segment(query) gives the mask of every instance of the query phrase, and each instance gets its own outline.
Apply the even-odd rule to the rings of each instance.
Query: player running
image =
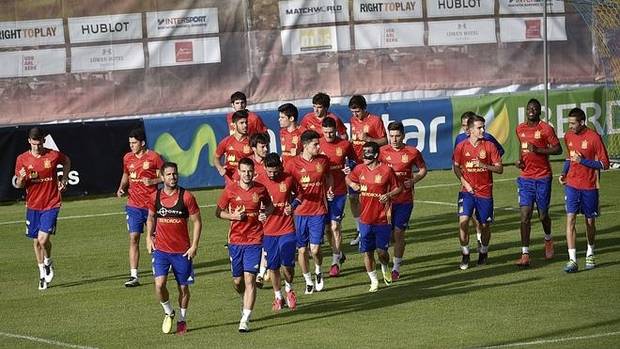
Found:
[[[224,179],[226,184],[231,181],[233,181],[233,177],[237,169],[238,163],[241,158],[248,157],[253,153],[249,143],[248,130],[248,115],[247,111],[243,110],[235,112],[232,116],[232,121],[235,125],[233,134],[224,138],[218,145],[215,151],[216,160],[214,164],[218,172]],[[222,162],[222,156],[225,156],[223,164]]]

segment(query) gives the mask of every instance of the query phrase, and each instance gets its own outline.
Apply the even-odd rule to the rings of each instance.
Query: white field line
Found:
[[[501,348],[518,347],[534,345],[547,344],[564,342],[581,340],[597,338],[613,336],[620,335],[620,331],[616,331],[618,332],[613,332],[597,334],[584,336],[568,337],[552,339],[545,340],[541,340],[526,342],[519,342],[500,345],[483,347],[480,349],[494,349]]]
[[[87,349],[96,349],[98,348],[72,344],[41,338],[29,336],[0,332],[0,336],[4,336],[7,337],[20,339],[52,345],[68,348]]]

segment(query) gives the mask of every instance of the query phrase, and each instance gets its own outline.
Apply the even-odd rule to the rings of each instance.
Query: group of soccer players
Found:
[[[241,299],[240,332],[247,332],[258,288],[270,278],[274,294],[272,310],[295,309],[298,301],[294,285],[295,261],[300,264],[306,296],[326,288],[321,247],[326,236],[332,253],[328,276],[338,277],[346,257],[342,248],[342,222],[347,195],[358,233],[359,247],[370,282],[369,293],[379,289],[375,252],[381,268],[382,280],[388,287],[399,278],[405,247],[405,234],[414,206],[414,186],[428,174],[421,152],[405,143],[405,131],[402,122],[392,122],[385,128],[381,118],[368,112],[366,100],[360,95],[352,96],[348,105],[352,114],[350,136],[338,116],[329,112],[330,97],[320,92],[312,98],[313,109],[299,121],[298,109],[289,102],[278,107],[282,154],[269,153],[270,138],[260,116],[246,109],[246,95],[236,91],[231,97],[232,112],[226,116],[231,134],[218,144],[214,166],[224,179],[225,187],[217,203],[215,213],[217,218],[230,221],[227,243],[234,287]],[[139,239],[146,225],[146,247],[152,258],[156,294],[165,312],[162,331],[170,334],[176,316],[166,285],[169,270],[173,271],[178,287],[179,318],[176,324],[176,334],[187,333],[186,314],[190,297],[189,287],[194,281],[192,261],[198,248],[202,226],[199,207],[193,194],[179,186],[177,164],[163,161],[157,153],[147,148],[144,130],[136,129],[129,134],[130,152],[123,158],[123,175],[116,195],[129,194],[126,208],[129,237],[130,276],[124,286],[138,287]],[[458,195],[459,236],[462,255],[459,267],[467,270],[470,260],[468,225],[473,218],[478,234],[478,265],[487,263],[493,213],[493,173],[501,174],[504,149],[485,129],[485,119],[469,111],[461,117],[463,132],[456,138],[452,168],[462,187]],[[64,175],[70,170],[70,159],[63,154],[43,147],[45,133],[35,126],[29,133],[30,150],[18,156],[15,167],[16,185],[27,190],[27,236],[32,239],[39,270],[39,289],[45,290],[53,278],[50,235],[54,234],[60,203],[60,192],[66,188],[66,176],[56,177],[56,166],[62,163]],[[578,271],[575,243],[575,214],[585,214],[588,244],[585,269],[594,268],[595,219],[598,215],[598,172],[609,167],[607,152],[600,136],[586,125],[585,113],[576,107],[568,113],[569,130],[564,137],[569,154],[559,179],[565,186],[567,219],[566,230],[569,260],[564,269],[568,273]],[[534,99],[527,104],[527,119],[515,129],[521,146],[516,165],[522,171],[517,181],[521,221],[521,257],[516,264],[523,268],[530,265],[529,249],[532,213],[535,204],[545,233],[545,259],[554,257],[549,212],[552,177],[549,155],[561,154],[562,149],[552,127],[540,119],[541,104]],[[388,249],[391,243],[393,247],[392,269]],[[314,271],[310,267],[309,258],[313,259]]]

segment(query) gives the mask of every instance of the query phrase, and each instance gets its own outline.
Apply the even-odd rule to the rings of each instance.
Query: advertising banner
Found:
[[[483,0],[426,0],[427,14],[429,18],[440,17],[456,17],[471,16],[494,15],[495,1]]]
[[[527,17],[525,18],[500,18],[500,41],[503,42],[542,41],[544,36],[543,27],[543,17]],[[557,16],[547,17],[547,36],[548,40],[553,41],[567,40],[565,25],[565,17]]]
[[[382,0],[353,0],[353,16],[356,21],[363,21],[392,19],[405,19],[422,18],[422,0],[404,1]]]
[[[68,174],[68,188],[64,196],[76,196],[94,194],[110,194],[116,192],[122,175],[122,160],[125,153],[129,151],[128,140],[128,135],[131,129],[143,126],[142,121],[138,119],[133,120],[45,125],[41,126],[48,134],[44,144],[46,148],[60,151],[70,157],[72,163],[71,170]],[[0,201],[15,200],[21,198],[25,195],[25,190],[14,188],[14,167],[17,156],[22,153],[29,150],[27,139],[29,130],[32,126],[0,128],[0,165]]]
[[[355,44],[355,49],[375,49],[386,48],[407,47],[424,46],[424,23],[420,22],[418,23],[393,23],[363,24],[354,26]]]
[[[280,1],[279,6],[280,22],[282,27],[308,24],[333,23],[347,21],[349,20],[349,0],[292,0],[290,1]]]
[[[219,63],[221,60],[219,38],[215,37],[190,39],[167,41],[152,41],[148,43],[149,59],[149,67],[170,66],[209,63]]]
[[[544,3],[547,2],[547,13],[562,13],[565,11],[564,0],[499,0],[499,14],[537,14],[542,15]]]
[[[444,45],[460,45],[471,44],[494,43],[496,42],[495,20],[492,18],[490,19],[464,20],[456,20],[428,22],[429,32],[429,46]]]
[[[149,12],[146,14],[147,28],[147,34],[149,38],[160,37],[165,37],[185,35],[190,35],[211,34],[219,32],[218,15],[217,8],[200,8],[193,9],[170,11]]]
[[[78,47],[71,48],[71,72],[92,72],[135,69],[144,68],[144,55],[142,43],[132,43],[128,44],[120,44],[96,46]]]
[[[350,50],[350,32],[348,24],[347,26],[314,27],[286,30],[281,30],[282,50],[284,55],[292,55],[325,52],[331,52],[346,51]]]
[[[3,64],[0,64],[0,78],[9,77],[17,77],[38,76],[58,74],[64,74],[66,71],[66,52],[64,48],[59,49],[48,49],[36,50],[18,51],[0,52],[0,60]]]
[[[77,43],[103,41],[112,41],[138,39],[142,39],[142,15],[138,13],[131,14],[111,15],[68,18],[68,26],[70,41],[72,43]]]
[[[56,45],[65,43],[63,23],[62,19],[46,19],[42,20],[18,21],[0,22],[0,48],[9,47],[38,46],[45,45]]]

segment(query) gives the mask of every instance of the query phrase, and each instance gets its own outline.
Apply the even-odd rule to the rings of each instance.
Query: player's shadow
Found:
[[[214,274],[229,271],[229,258],[222,258],[218,259],[204,262],[196,263],[193,265],[196,276]]]
[[[70,281],[58,284],[54,283],[51,285],[54,287],[72,287],[95,283],[102,282],[117,280],[126,280],[128,276],[125,274],[118,274],[116,275],[112,275],[94,278],[85,278],[73,281]],[[152,274],[148,272],[143,272],[139,274],[143,277],[141,278],[141,284],[144,284],[142,280],[150,280],[148,276],[152,276]]]

